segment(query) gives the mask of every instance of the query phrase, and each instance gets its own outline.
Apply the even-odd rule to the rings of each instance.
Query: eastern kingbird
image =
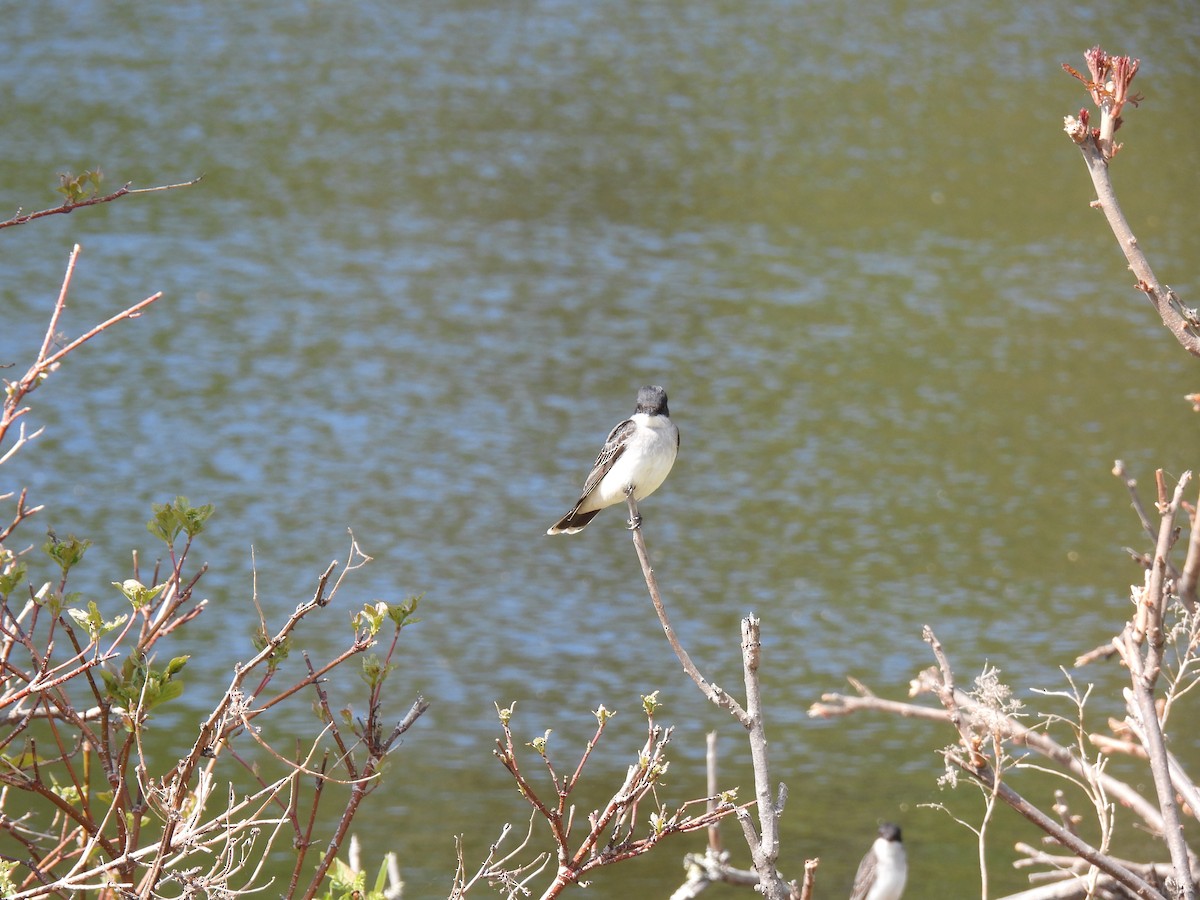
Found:
[[[661,386],[644,386],[639,390],[634,414],[611,431],[587,478],[580,498],[573,508],[548,530],[547,534],[573,534],[582,530],[601,509],[625,501],[628,488],[633,488],[634,499],[639,501],[650,495],[663,483],[675,461],[679,444],[679,431],[669,418],[667,394]]]
[[[901,829],[893,823],[883,823],[879,829],[877,838],[859,865],[851,895],[850,900],[899,900],[904,890],[907,874],[906,854],[901,839]]]

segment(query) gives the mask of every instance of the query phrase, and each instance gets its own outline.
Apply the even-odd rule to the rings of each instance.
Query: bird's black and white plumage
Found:
[[[547,534],[573,534],[583,529],[601,509],[625,501],[627,490],[632,486],[634,499],[640,501],[655,491],[665,480],[676,458],[679,445],[679,430],[669,418],[667,394],[661,386],[643,386],[639,391],[634,414],[611,431],[587,478],[581,495],[574,507],[548,530]]]
[[[907,863],[905,850],[901,838],[901,829],[893,823],[885,823],[878,829],[878,836],[872,846],[859,865],[850,900],[899,900],[904,890],[907,874]]]

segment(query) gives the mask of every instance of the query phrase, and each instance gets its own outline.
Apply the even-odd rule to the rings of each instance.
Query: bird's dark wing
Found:
[[[865,900],[874,881],[877,860],[873,850],[868,852],[861,861],[857,871],[850,900]]]
[[[581,501],[592,493],[611,469],[628,445],[630,439],[636,431],[636,424],[631,420],[625,420],[616,426],[609,434],[586,480],[580,499]]]

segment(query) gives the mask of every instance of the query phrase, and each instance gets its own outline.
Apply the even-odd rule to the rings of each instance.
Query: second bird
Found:
[[[655,491],[667,477],[676,458],[679,445],[679,430],[669,418],[667,394],[661,386],[651,385],[640,388],[634,414],[611,431],[587,478],[580,498],[573,508],[548,530],[547,534],[573,534],[583,529],[600,510],[624,501],[628,489],[632,486],[634,499],[640,501]]]
[[[900,900],[907,880],[907,861],[900,828],[893,823],[883,823],[878,830],[878,835],[871,848],[863,858],[858,869],[851,895],[850,900]]]

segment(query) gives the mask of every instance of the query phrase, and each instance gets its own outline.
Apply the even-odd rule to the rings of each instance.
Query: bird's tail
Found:
[[[580,531],[598,514],[599,510],[594,510],[586,512],[579,512],[577,508],[572,510],[546,531],[547,535],[564,534],[574,534]]]

